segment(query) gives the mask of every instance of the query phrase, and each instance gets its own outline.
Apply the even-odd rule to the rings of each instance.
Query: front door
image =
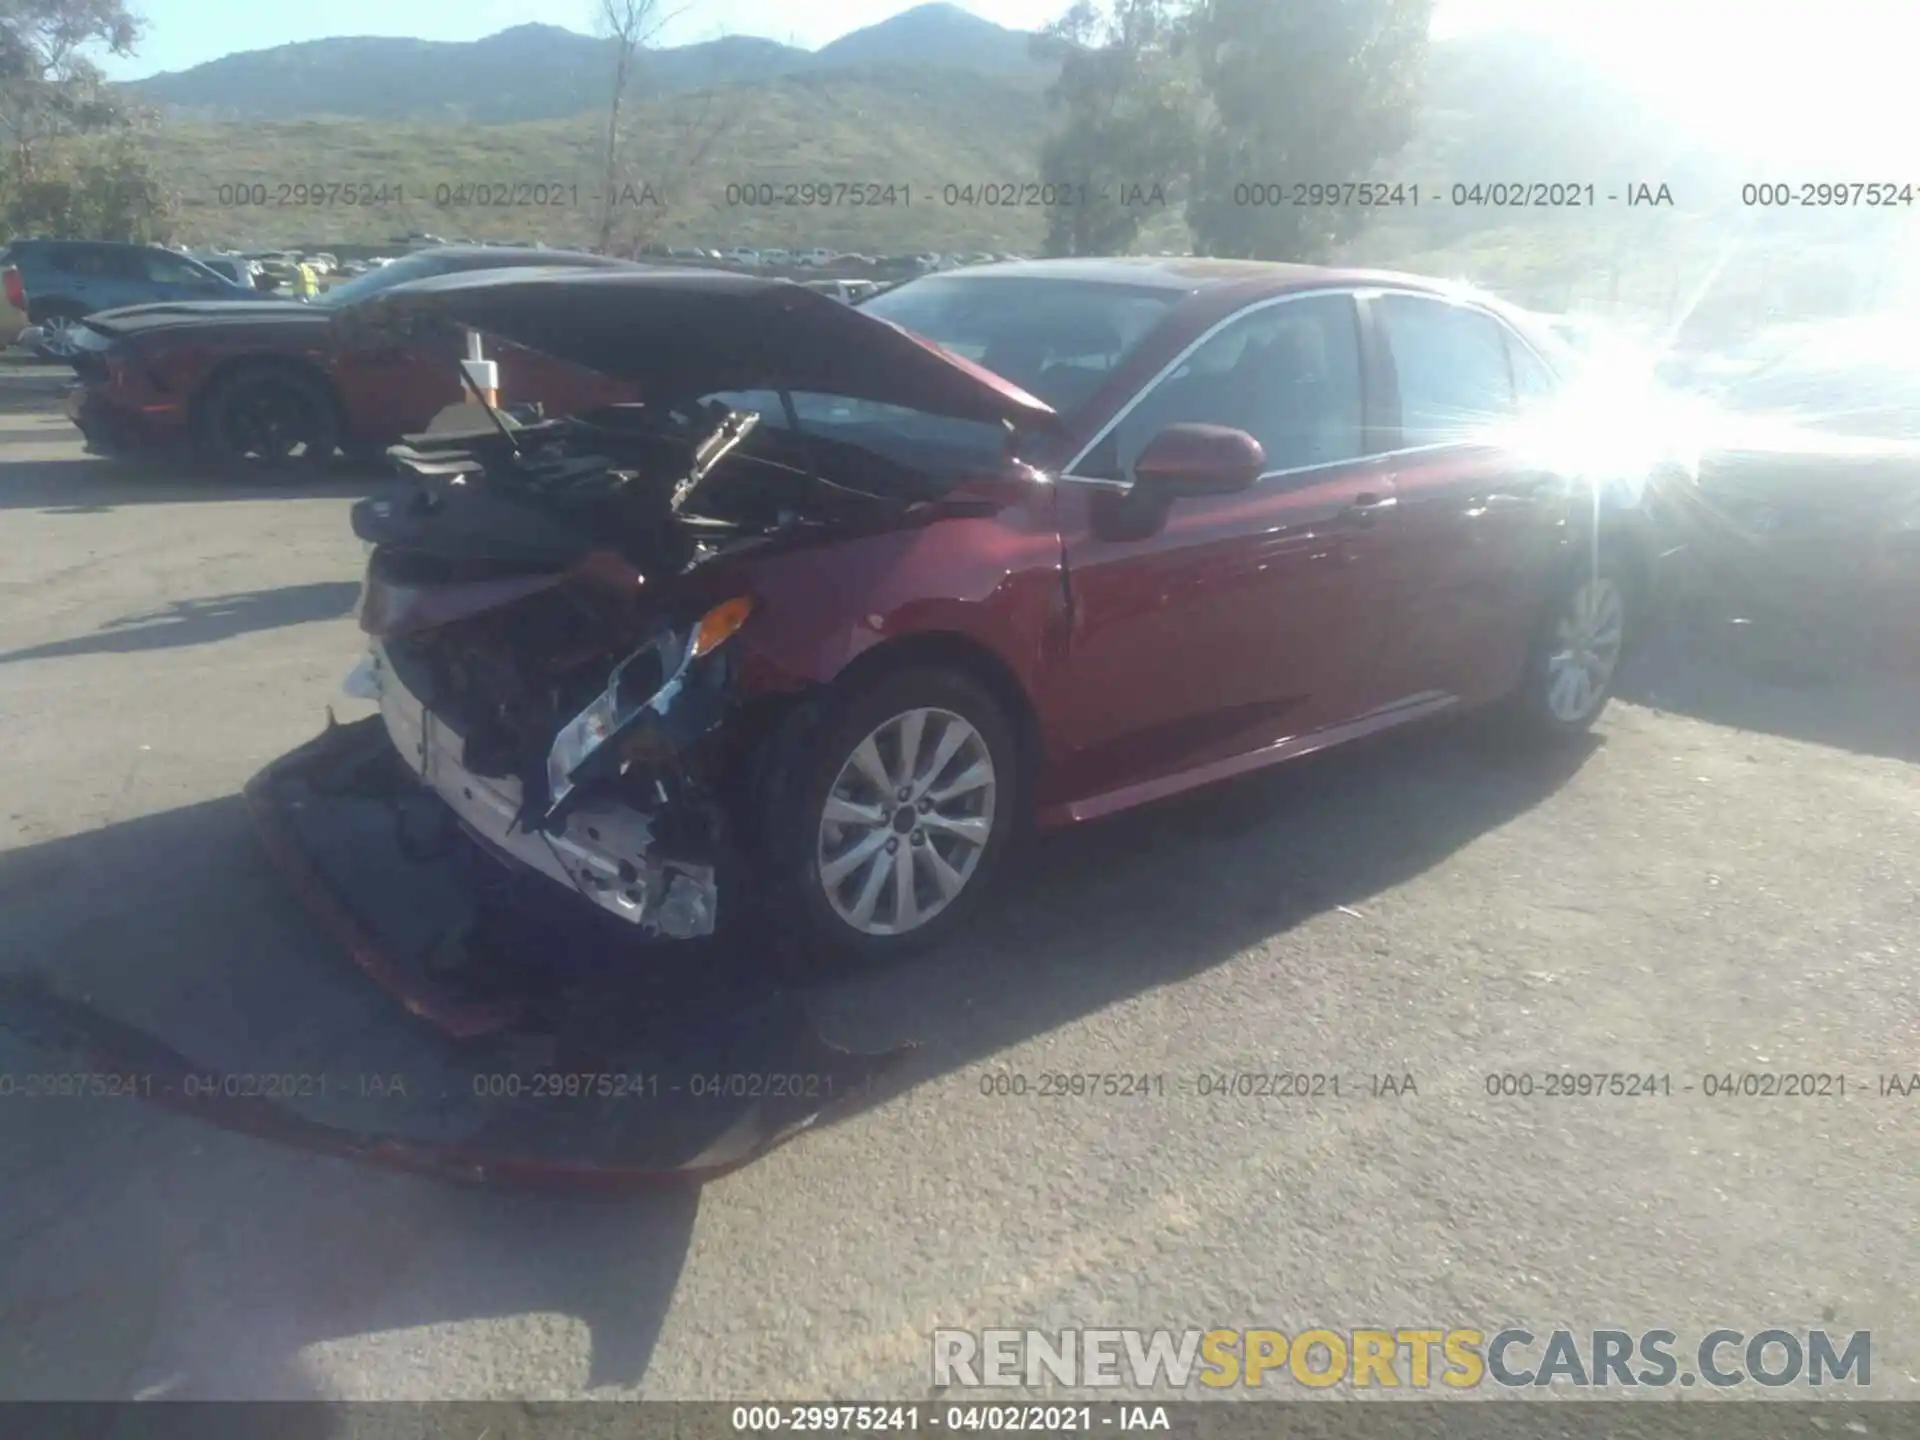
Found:
[[[1363,456],[1364,402],[1354,301],[1339,292],[1263,302],[1212,333],[1170,374],[1150,388],[1073,470],[1104,485],[1062,478],[1059,510],[1072,618],[1067,656],[1054,672],[1049,716],[1059,747],[1057,801],[1076,801],[1219,766],[1362,714],[1377,701],[1375,661],[1385,636],[1391,583],[1380,562],[1397,522],[1391,474],[1384,461]],[[1152,435],[1177,422],[1228,425],[1251,432],[1267,452],[1268,472],[1245,492],[1174,500],[1151,530],[1127,527],[1138,508],[1119,485]]]

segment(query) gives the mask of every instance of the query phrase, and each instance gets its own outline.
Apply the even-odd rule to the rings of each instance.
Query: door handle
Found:
[[[1397,507],[1397,497],[1390,495],[1383,496],[1370,492],[1362,492],[1341,513],[1340,518],[1347,523],[1363,526],[1371,524],[1381,514]]]

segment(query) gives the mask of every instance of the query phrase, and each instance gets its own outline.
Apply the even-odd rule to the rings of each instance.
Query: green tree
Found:
[[[1109,11],[1088,0],[1077,0],[1070,10],[1036,39],[1036,53],[1060,60],[1061,70],[1048,95],[1056,120],[1040,148],[1040,180],[1065,200],[1050,211],[1045,253],[1055,256],[1125,253],[1153,212],[1155,195],[1177,197],[1194,158],[1194,73],[1185,46],[1185,15],[1172,0],[1121,0]]]
[[[153,244],[171,239],[174,213],[171,199],[129,134],[115,134],[100,140],[66,141],[23,182],[8,191],[1,221],[11,233],[68,239],[100,239]]]
[[[0,129],[12,152],[13,178],[30,178],[42,146],[63,137],[96,132],[124,122],[125,115],[89,52],[103,47],[116,56],[131,55],[139,36],[139,23],[119,0],[0,0]]]
[[[120,101],[92,56],[102,49],[118,57],[132,54],[141,26],[121,0],[0,0],[0,134],[9,152],[0,167],[0,223],[9,232],[131,240],[157,238],[167,226],[167,200],[133,138],[132,128],[141,117]]]
[[[1342,184],[1365,180],[1411,138],[1433,0],[1201,0],[1190,19],[1205,107],[1187,216],[1198,253],[1241,258],[1315,260],[1356,232],[1367,216],[1364,206],[1343,203],[1315,206],[1249,203],[1249,194],[1235,187],[1261,182]]]

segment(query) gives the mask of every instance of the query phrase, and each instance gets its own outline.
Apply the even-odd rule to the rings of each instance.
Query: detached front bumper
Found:
[[[350,693],[377,700],[385,729],[402,761],[453,811],[463,829],[498,861],[542,876],[650,936],[690,939],[712,934],[717,916],[717,884],[713,864],[665,855],[655,840],[655,816],[615,801],[586,794],[570,807],[556,834],[523,826],[524,797],[518,780],[479,776],[462,764],[466,740],[405,684],[378,642],[347,682]]]
[[[560,983],[581,949],[606,952],[609,927],[577,903],[565,908],[576,923],[506,914],[476,900],[473,867],[490,865],[450,825],[432,829],[447,808],[399,763],[379,717],[336,726],[270,764],[247,786],[246,797],[265,847],[300,899],[370,977],[442,1033],[422,1033],[358,986],[340,985],[291,933],[283,950],[244,943],[198,947],[158,1001],[150,971],[130,989],[101,976],[69,985],[59,966],[0,975],[0,1031],[61,1070],[138,1078],[133,1094],[221,1127],[312,1152],[447,1180],[614,1192],[713,1179],[792,1137],[884,1098],[912,1045],[859,1054],[828,1043],[814,1026],[803,996],[780,986],[746,953],[735,966],[705,941],[704,963],[646,974],[624,965],[599,986]],[[491,961],[449,970],[439,962],[456,950]]]

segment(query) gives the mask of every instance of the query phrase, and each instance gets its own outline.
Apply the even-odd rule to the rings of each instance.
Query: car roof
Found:
[[[1444,294],[1463,289],[1431,278],[1382,270],[1277,262],[1191,257],[1112,256],[997,262],[944,273],[941,278],[955,280],[994,277],[1047,278],[1074,282],[1120,284],[1192,292],[1238,286],[1254,291],[1284,292],[1288,290],[1380,284]]]

